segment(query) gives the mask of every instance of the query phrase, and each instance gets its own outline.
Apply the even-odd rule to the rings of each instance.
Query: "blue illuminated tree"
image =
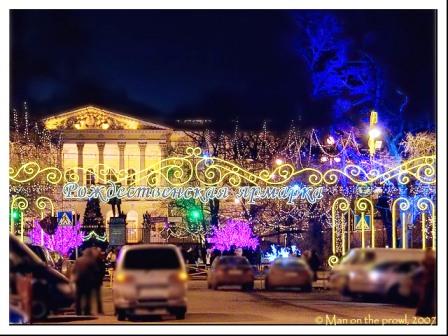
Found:
[[[300,29],[298,51],[305,61],[310,72],[312,84],[312,96],[316,99],[327,99],[331,102],[333,121],[337,126],[345,127],[347,122],[355,122],[367,116],[369,111],[378,107],[380,103],[382,83],[378,64],[368,55],[355,49],[351,40],[345,37],[343,29],[340,23],[334,15],[327,13],[307,13],[295,16]]]
[[[409,97],[398,85],[389,79],[382,66],[373,56],[358,48],[352,39],[348,38],[337,15],[330,12],[301,12],[294,15],[298,28],[298,52],[305,62],[310,73],[312,88],[312,97],[317,100],[325,100],[330,104],[332,111],[332,122],[331,131],[342,129],[368,121],[370,110],[377,110],[380,115],[380,121],[384,126],[383,139],[389,153],[393,157],[400,158],[399,144],[404,136],[405,125],[403,119],[403,115],[408,105]]]

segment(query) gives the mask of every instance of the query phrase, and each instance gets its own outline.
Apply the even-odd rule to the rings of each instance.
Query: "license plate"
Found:
[[[157,308],[158,309],[145,308],[147,309],[136,309],[134,310],[134,314],[138,315],[159,314],[165,314],[166,312],[166,310],[165,309],[161,309]]]
[[[241,275],[242,273],[242,271],[240,270],[230,270],[229,273],[231,275]]]
[[[297,273],[293,272],[287,272],[286,275],[286,277],[296,277],[297,275]]]
[[[162,289],[141,289],[140,291],[140,295],[141,297],[156,298],[163,298],[167,296],[167,291]]]

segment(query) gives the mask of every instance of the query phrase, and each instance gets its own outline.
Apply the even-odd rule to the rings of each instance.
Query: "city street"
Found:
[[[412,324],[416,322],[413,318],[415,309],[396,305],[374,302],[354,302],[347,299],[342,299],[337,293],[316,288],[312,293],[304,293],[288,291],[276,292],[268,292],[262,289],[261,279],[256,281],[256,289],[252,292],[243,292],[232,288],[215,291],[207,289],[205,280],[198,280],[189,282],[188,303],[188,311],[185,320],[176,320],[168,315],[161,319],[155,316],[131,321],[119,322],[113,314],[112,295],[111,289],[103,286],[103,299],[105,311],[105,315],[88,317],[78,317],[69,312],[62,315],[52,316],[44,323],[108,324],[119,323],[158,323],[169,324],[173,323],[210,324],[308,324],[361,324]]]

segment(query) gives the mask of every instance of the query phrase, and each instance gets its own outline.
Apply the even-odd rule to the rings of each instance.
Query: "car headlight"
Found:
[[[381,274],[380,272],[376,271],[371,271],[369,274],[369,279],[374,282],[378,282],[380,280]]]

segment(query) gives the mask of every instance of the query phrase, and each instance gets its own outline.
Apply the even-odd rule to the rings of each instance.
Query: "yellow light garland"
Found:
[[[365,185],[377,182],[381,184],[396,178],[399,184],[406,184],[410,182],[410,175],[421,183],[432,185],[436,183],[435,164],[436,156],[424,156],[407,161],[381,174],[378,170],[365,171],[362,167],[355,165],[348,165],[343,169],[330,169],[323,172],[313,168],[305,168],[297,170],[293,165],[286,163],[277,166],[272,171],[264,170],[256,174],[230,161],[214,157],[202,157],[200,148],[188,147],[186,151],[186,156],[165,158],[145,169],[130,173],[124,170],[117,171],[110,167],[103,164],[93,167],[96,174],[96,183],[107,183],[105,177],[110,172],[116,176],[116,182],[124,184],[128,178],[133,178],[141,183],[154,186],[159,177],[171,186],[182,186],[188,184],[194,177],[205,186],[215,186],[227,184],[233,187],[239,187],[243,182],[253,185],[284,185],[294,178],[304,177],[310,185],[315,186],[336,184],[342,175],[356,185]],[[40,167],[37,162],[27,162],[16,170],[10,166],[9,177],[12,182],[19,183],[31,182],[40,175],[45,175],[47,183],[56,184],[64,182],[81,180],[79,175],[84,175],[91,168],[77,167],[72,167],[63,171],[56,167]]]

